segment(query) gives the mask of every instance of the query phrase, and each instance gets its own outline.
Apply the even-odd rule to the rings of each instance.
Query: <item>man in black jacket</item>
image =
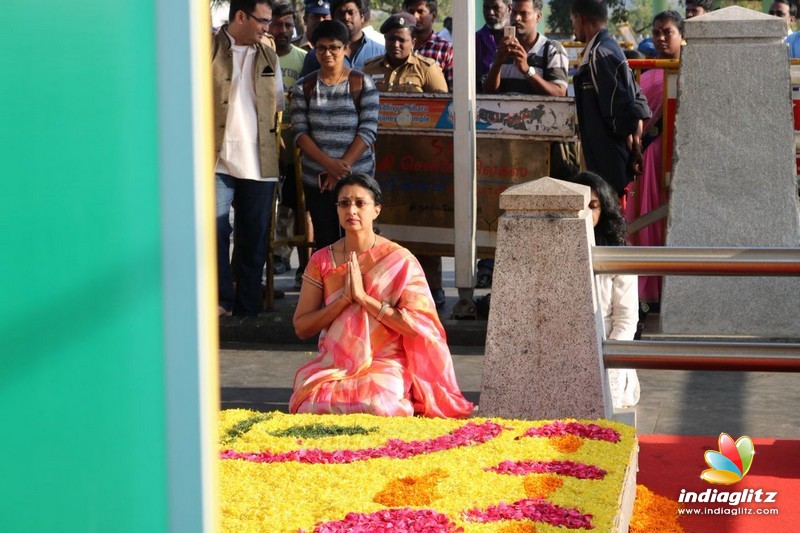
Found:
[[[579,69],[573,79],[581,140],[587,169],[598,174],[610,184],[621,197],[624,193],[626,185],[642,172],[642,150],[641,146],[642,120],[651,117],[651,112],[619,46],[606,28],[608,11],[605,0],[573,0],[571,17],[577,40],[587,43]]]

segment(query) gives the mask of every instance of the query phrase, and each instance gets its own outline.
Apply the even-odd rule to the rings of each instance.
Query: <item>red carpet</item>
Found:
[[[726,502],[706,503],[695,502],[683,504],[687,510],[699,509],[700,514],[682,514],[680,524],[690,533],[723,532],[749,532],[788,533],[800,532],[800,440],[753,438],[755,454],[749,473],[740,481],[732,485],[712,485],[700,479],[701,472],[708,468],[704,460],[705,450],[717,450],[717,437],[638,435],[640,445],[638,483],[665,497],[678,501],[682,489],[700,494],[707,490],[732,493],[750,489],[762,491],[762,499],[766,499],[768,492],[776,492],[774,503],[755,503],[755,492],[747,492],[754,502],[732,505]],[[715,511],[740,514],[707,514]],[[756,514],[775,511],[779,514]],[[739,435],[731,435],[735,440]]]

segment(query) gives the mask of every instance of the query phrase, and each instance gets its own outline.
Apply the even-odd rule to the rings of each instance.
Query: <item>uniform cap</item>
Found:
[[[381,33],[385,34],[389,31],[394,29],[409,28],[413,31],[416,25],[416,18],[409,13],[398,13],[391,16],[381,25],[380,30]]]
[[[314,14],[329,15],[331,14],[330,6],[330,2],[325,0],[305,0],[305,12]]]

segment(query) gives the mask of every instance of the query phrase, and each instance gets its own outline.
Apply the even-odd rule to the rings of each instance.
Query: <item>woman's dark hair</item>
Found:
[[[355,185],[360,186],[368,190],[371,194],[376,205],[382,205],[382,193],[378,182],[372,177],[366,174],[360,173],[355,173],[346,176],[337,182],[333,190],[334,197],[338,200],[339,194],[344,186],[351,185]]]
[[[626,59],[645,59],[646,55],[639,50],[631,49],[623,49],[623,53]]]
[[[653,25],[658,21],[672,21],[674,25],[678,30],[681,35],[683,35],[684,29],[684,20],[680,13],[676,11],[672,10],[666,10],[659,13],[654,17],[653,21]]]
[[[345,45],[349,44],[350,37],[350,33],[346,25],[337,20],[326,20],[320,22],[313,31],[310,40],[312,44],[316,45],[317,41],[322,38],[325,38],[333,40],[338,40]]]
[[[713,8],[713,4],[712,0],[687,0],[686,5],[687,9],[691,5],[703,8],[707,12],[711,12]]]
[[[574,0],[571,7],[571,12],[577,14],[581,15],[587,20],[595,22],[606,22],[608,19],[608,8],[605,0]]]
[[[600,203],[601,211],[598,223],[594,228],[595,238],[595,244],[601,246],[627,246],[627,234],[626,221],[621,211],[619,197],[612,187],[597,174],[590,172],[581,172],[571,180],[575,183],[588,186],[597,194]]]
[[[791,16],[794,17],[797,15],[797,7],[793,1],[789,0],[774,0],[773,4],[774,3],[781,3],[786,5],[789,7],[789,11]]]

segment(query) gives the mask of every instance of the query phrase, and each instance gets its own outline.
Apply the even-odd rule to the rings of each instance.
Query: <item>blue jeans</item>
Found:
[[[218,284],[219,306],[238,315],[255,316],[262,308],[262,274],[268,253],[271,212],[276,190],[276,182],[263,182],[236,178],[223,174],[216,174],[216,205]],[[230,240],[232,229],[229,216],[232,205],[235,211],[234,254],[235,259],[233,269],[230,260]],[[232,285],[235,278],[237,286],[235,293]]]

